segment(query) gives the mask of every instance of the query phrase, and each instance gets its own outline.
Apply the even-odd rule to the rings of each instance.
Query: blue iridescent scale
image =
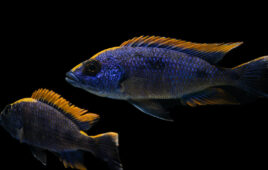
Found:
[[[225,74],[224,70],[219,69],[215,66],[200,58],[188,55],[177,51],[158,48],[150,48],[138,47],[134,48],[130,47],[126,47],[115,50],[116,56],[118,56],[125,71],[127,79],[123,84],[127,90],[125,91],[126,95],[138,98],[148,97],[153,98],[177,98],[182,96],[182,95],[202,90],[210,86],[221,85],[225,83]]]

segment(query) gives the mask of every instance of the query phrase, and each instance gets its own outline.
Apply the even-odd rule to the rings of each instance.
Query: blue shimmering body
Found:
[[[164,99],[179,98],[184,95],[202,90],[212,86],[225,85],[230,82],[231,78],[230,73],[224,69],[220,69],[204,60],[200,58],[188,55],[184,53],[172,50],[161,48],[131,47],[123,47],[112,50],[109,50],[97,56],[95,59],[100,61],[102,63],[109,65],[112,63],[120,68],[123,73],[118,89],[110,88],[113,83],[108,80],[114,77],[110,75],[105,78],[107,83],[100,85],[106,87],[102,90],[102,96],[118,99],[126,99],[130,98],[135,99],[149,98],[156,99]],[[114,75],[118,77],[118,74]],[[99,93],[93,92],[91,92],[97,94]],[[108,68],[113,69],[114,67]]]

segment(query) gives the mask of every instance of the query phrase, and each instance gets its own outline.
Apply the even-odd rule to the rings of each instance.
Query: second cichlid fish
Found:
[[[31,148],[34,157],[39,160],[42,164],[46,165],[47,160],[46,151],[50,151],[60,158],[66,168],[69,167],[81,170],[85,170],[87,169],[84,164],[83,152],[86,151],[91,153],[95,156],[107,162],[111,170],[122,170],[122,166],[120,162],[118,151],[118,133],[110,132],[93,136],[88,136],[84,131],[89,129],[98,121],[99,117],[98,114],[90,113],[86,110],[78,108],[67,101],[59,95],[46,89],[39,89],[33,93],[31,97],[19,100],[12,104],[6,106],[0,115],[0,125],[13,137],[23,143],[28,144]]]
[[[224,88],[228,86],[240,89],[253,96],[257,96],[268,97],[268,56],[261,57],[233,68],[222,68],[217,66],[217,63],[231,50],[242,44],[241,42],[231,43],[219,43],[205,44],[188,42],[180,40],[162,37],[152,36],[140,36],[127,41],[116,47],[104,50],[78,65],[66,74],[66,80],[75,87],[78,87],[96,95],[116,99],[126,100],[145,113],[164,120],[173,120],[165,106],[169,103],[174,103],[174,100],[180,99],[181,103],[189,106],[208,105],[239,104],[240,100]]]

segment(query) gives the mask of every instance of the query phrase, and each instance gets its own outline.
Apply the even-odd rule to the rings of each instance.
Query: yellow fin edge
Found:
[[[244,42],[225,43],[196,43],[182,40],[171,38],[155,36],[142,36],[138,37],[134,37],[134,38],[124,42],[119,46],[121,47],[126,46],[130,46],[135,43],[136,44],[155,44],[171,46],[184,49],[191,49],[202,52],[221,52],[226,53],[242,44]]]
[[[80,131],[81,134],[85,136],[88,136],[88,134],[83,131]]]
[[[81,67],[82,65],[82,63],[81,63],[77,65],[70,71],[74,72],[76,69]]]
[[[38,101],[32,98],[24,98],[22,99],[21,99],[11,104],[12,105],[13,105],[24,102],[36,102]]]
[[[90,58],[93,59],[94,59],[101,54],[107,52],[105,51],[115,50],[121,47],[111,47],[113,48],[109,48],[99,52],[92,57]]]
[[[87,170],[87,168],[82,164],[78,162],[74,163],[75,164],[70,163],[65,160],[62,160],[60,158],[60,162],[61,160],[63,164],[65,168],[69,168],[69,167],[73,169],[83,170]]]
[[[113,141],[116,145],[117,146],[119,146],[119,137],[118,133],[114,132],[105,132],[107,133],[100,134],[93,136],[89,136],[91,137],[97,139],[95,138],[100,138],[105,136],[105,137],[109,136]]]

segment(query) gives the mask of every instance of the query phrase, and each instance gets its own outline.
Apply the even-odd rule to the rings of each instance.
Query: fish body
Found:
[[[107,90],[106,97],[117,99],[142,99],[146,98],[155,99],[170,99],[179,98],[186,94],[202,90],[211,86],[227,84],[226,83],[225,79],[229,78],[228,71],[218,68],[204,60],[197,57],[194,57],[181,52],[161,48],[131,47],[122,47],[109,52],[111,56],[115,56],[114,61],[119,65],[123,75],[120,86],[117,86],[114,91],[109,88],[104,88],[104,91]],[[101,62],[106,60],[106,54],[95,57],[95,59],[101,61]]]
[[[42,148],[52,150],[50,151],[60,152],[68,150],[73,151],[71,150],[84,149],[88,146],[84,145],[90,142],[85,136],[80,133],[80,130],[75,123],[64,115],[54,108],[46,104],[39,101],[33,102],[22,102],[17,104],[13,106],[12,110],[15,113],[21,113],[21,128],[23,128],[23,133],[21,137],[17,134],[14,135],[17,139],[24,143],[34,146]]]
[[[79,108],[72,105],[55,93],[46,89],[42,89],[33,93],[32,98],[24,98],[6,107],[1,113],[0,120],[0,124],[9,132],[11,136],[23,143],[28,144],[32,149],[33,155],[44,164],[46,164],[46,156],[44,151],[46,150],[54,153],[60,157],[66,167],[70,166],[79,169],[87,169],[83,164],[83,155],[82,151],[87,151],[109,163],[111,163],[111,169],[121,169],[120,161],[115,167],[111,161],[119,161],[119,157],[117,153],[118,137],[117,133],[112,132],[103,134],[96,136],[89,136],[83,131],[88,129],[99,119],[98,115],[91,113],[87,113],[87,111]],[[111,158],[107,152],[115,152],[115,158]],[[105,146],[105,150],[101,148]]]
[[[213,104],[238,104],[239,102],[227,92],[218,86],[234,86],[261,96],[267,96],[265,85],[267,81],[267,56],[259,58],[245,65],[241,65],[235,68],[221,68],[216,65],[223,57],[227,53],[241,44],[241,42],[236,43],[216,44],[205,44],[193,43],[174,39],[159,37],[145,37],[141,36],[125,42],[118,47],[111,48],[103,51],[95,55],[91,58],[78,65],[69,72],[67,74],[66,80],[74,86],[84,89],[96,95],[115,99],[126,100],[142,111],[156,117],[167,120],[172,120],[168,114],[168,112],[163,106],[162,100],[171,100],[180,99],[182,104],[191,106]],[[251,74],[250,76],[256,76],[251,80],[256,82],[250,83],[245,75]],[[258,82],[261,76],[262,82]],[[250,86],[245,85],[246,81]],[[256,86],[250,87],[254,83]]]

